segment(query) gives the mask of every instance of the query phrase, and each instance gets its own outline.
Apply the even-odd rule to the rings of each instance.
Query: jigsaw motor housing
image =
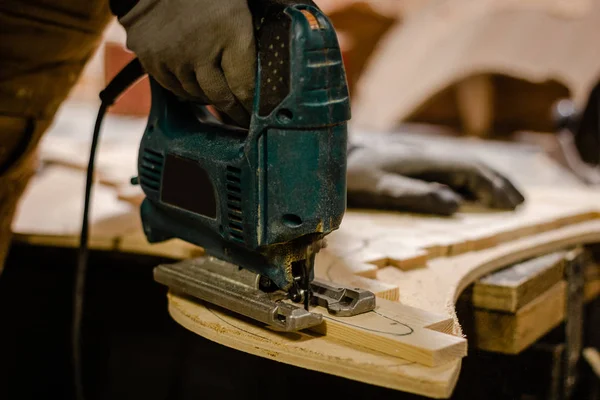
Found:
[[[339,45],[332,24],[317,8],[309,5],[276,5],[270,8],[271,18],[263,18],[257,30],[258,57],[254,106],[249,130],[221,123],[203,106],[180,100],[150,77],[152,104],[147,126],[139,148],[138,165],[138,180],[146,197],[141,206],[142,223],[148,241],[152,243],[178,238],[203,247],[208,254],[266,276],[280,288],[288,289],[293,280],[291,264],[302,259],[308,246],[339,227],[346,208],[346,176],[347,122],[350,118],[348,89]]]

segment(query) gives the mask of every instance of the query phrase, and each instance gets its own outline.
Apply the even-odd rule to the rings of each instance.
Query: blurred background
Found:
[[[596,172],[586,167],[597,164],[600,145],[597,130],[589,128],[587,133],[581,118],[600,75],[600,47],[592,45],[600,32],[600,3],[590,0],[319,0],[318,4],[331,18],[339,35],[352,97],[352,132],[396,131],[405,127],[426,127],[427,131],[446,135],[525,142],[541,147],[554,159],[585,181],[596,181]],[[134,56],[125,47],[125,33],[116,20],[106,32],[103,43],[71,95],[70,102],[97,104],[97,94],[114,74]],[[124,116],[143,117],[149,111],[150,97],[147,81],[127,93],[110,113]],[[557,135],[564,128],[571,128],[569,134]]]

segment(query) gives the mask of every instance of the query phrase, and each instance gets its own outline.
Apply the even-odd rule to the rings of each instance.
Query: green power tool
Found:
[[[147,196],[140,209],[148,241],[157,242],[176,237],[203,247],[208,254],[259,273],[282,289],[300,292],[293,269],[303,278],[312,278],[304,266],[313,258],[313,249],[324,236],[338,227],[345,211],[347,130],[346,121],[350,118],[348,94],[344,71],[335,33],[323,15],[310,5],[274,5],[262,8],[266,15],[257,32],[258,66],[255,100],[249,131],[218,123],[205,108],[181,102],[151,79],[152,103],[149,121],[141,143],[138,164],[139,183]]]
[[[141,206],[141,215],[146,238],[152,243],[178,238],[202,247],[208,256],[157,267],[154,272],[155,280],[170,287],[174,291],[204,300],[262,322],[276,329],[287,331],[302,329],[322,323],[322,314],[310,311],[310,306],[318,305],[339,316],[348,316],[372,310],[375,306],[375,297],[371,292],[337,286],[314,279],[315,255],[322,246],[324,237],[339,227],[346,209],[346,178],[347,122],[350,118],[349,96],[342,57],[334,28],[326,16],[313,4],[290,0],[249,1],[255,21],[258,56],[254,105],[249,130],[220,122],[204,106],[181,101],[150,77],[152,103],[148,123],[139,149],[138,176],[133,181],[140,184],[146,197]]]
[[[155,279],[177,290],[190,294],[284,330],[297,330],[320,323],[322,315],[309,312],[309,305],[317,303],[340,315],[349,315],[368,310],[374,306],[374,297],[371,293],[344,288],[332,287],[314,279],[315,253],[321,248],[323,237],[339,227],[346,207],[346,174],[347,122],[350,118],[349,98],[344,68],[336,34],[329,20],[315,6],[296,1],[254,2],[258,59],[256,90],[250,127],[248,131],[216,122],[205,109],[182,103],[152,80],[152,107],[148,125],[141,144],[138,163],[139,181],[146,195],[140,212],[148,241],[156,242],[176,237],[203,247],[210,257],[159,266],[155,271]],[[304,302],[304,310],[283,301],[288,298],[294,302]]]

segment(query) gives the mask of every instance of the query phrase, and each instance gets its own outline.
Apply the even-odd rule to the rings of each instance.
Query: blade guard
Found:
[[[179,238],[203,247],[207,253],[267,276],[281,289],[289,288],[292,282],[291,263],[306,258],[306,247],[339,227],[346,207],[346,168],[347,122],[350,118],[349,99],[345,74],[336,34],[328,19],[315,7],[308,5],[289,5],[275,4],[267,8],[268,17],[262,16],[257,31],[258,55],[256,88],[250,127],[248,131],[220,123],[204,107],[180,101],[151,78],[152,106],[147,126],[139,149],[138,168],[139,182],[146,196],[140,208],[144,231],[150,243]]]

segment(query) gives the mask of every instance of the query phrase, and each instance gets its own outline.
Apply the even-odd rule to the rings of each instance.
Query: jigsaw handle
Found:
[[[312,1],[282,0],[249,0],[249,6],[254,19],[257,55],[256,82],[251,122],[261,127],[270,126],[311,128],[342,123],[350,119],[349,97],[345,72],[335,30],[329,21]],[[185,104],[159,85],[150,76],[153,101],[157,100],[154,110],[166,109],[175,110],[179,120],[187,120],[186,125],[194,124],[192,120],[211,129],[218,123],[224,128],[239,131],[239,127],[226,123],[219,123],[203,104]],[[302,30],[298,25],[305,25]]]
[[[252,119],[262,125],[285,127],[311,128],[342,123],[350,119],[348,94],[346,78],[336,33],[331,23],[312,1],[282,0],[249,0],[249,5],[255,21],[258,60],[257,67],[257,78]]]
[[[290,91],[290,65],[294,56],[291,51],[293,36],[291,29],[291,19],[286,13],[286,9],[292,5],[304,11],[306,16],[311,19],[310,23],[317,24],[317,20],[311,12],[303,7],[308,6],[317,10],[316,5],[311,1],[281,0],[249,0],[249,5],[254,21],[257,51],[258,55],[257,81],[254,112],[265,117],[283,101]]]

